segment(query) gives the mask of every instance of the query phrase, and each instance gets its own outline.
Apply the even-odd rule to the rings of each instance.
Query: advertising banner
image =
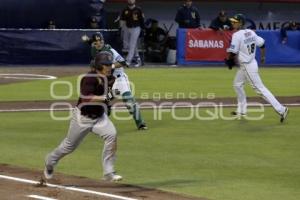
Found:
[[[226,50],[229,46],[232,33],[231,31],[225,31],[221,32],[212,30],[199,31],[198,29],[188,29],[186,33],[186,52],[185,59],[188,61],[196,61],[200,60],[205,61],[223,61],[226,56]]]

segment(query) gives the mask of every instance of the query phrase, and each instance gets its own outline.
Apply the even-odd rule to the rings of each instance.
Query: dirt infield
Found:
[[[236,98],[216,98],[214,99],[179,99],[157,100],[138,100],[140,107],[144,109],[146,108],[150,109],[154,109],[153,105],[158,107],[156,108],[178,108],[183,107],[190,108],[191,106],[208,107],[216,106],[235,107],[236,105]],[[0,102],[0,112],[11,112],[32,111],[36,111],[40,110],[49,111],[54,103],[69,103],[73,107],[75,106],[77,101],[28,101],[6,102]],[[278,97],[279,101],[284,104],[290,106],[288,107],[295,106],[300,106],[300,96],[293,96],[291,97]],[[266,103],[263,98],[257,97],[251,97],[247,99],[249,103],[261,103],[265,104]],[[119,101],[115,101],[117,102],[117,106],[113,106],[114,109],[125,108],[125,104]],[[57,106],[53,109],[70,109],[70,107],[64,106]],[[149,102],[152,106],[152,107],[148,105]]]
[[[35,181],[39,182],[41,180],[42,172],[12,166],[8,165],[0,164],[0,200],[8,200],[31,199],[28,195],[36,195],[55,199],[66,200],[92,200],[96,199],[107,200],[127,198],[129,200],[139,199],[152,200],[206,200],[203,198],[195,198],[158,190],[125,184],[107,182],[99,180],[92,180],[87,178],[76,176],[69,176],[57,173],[55,175],[57,178],[48,182],[51,184],[56,185],[64,188],[42,186],[36,184],[24,183],[17,181],[1,178],[1,175],[4,176],[12,177]],[[71,191],[65,188],[74,188],[80,190],[85,190],[88,192]],[[115,195],[118,197],[107,197],[106,194]]]
[[[0,67],[0,84],[7,84],[19,82],[30,81],[32,80],[29,80],[9,78],[1,74],[12,74],[10,75],[17,74],[32,74],[45,75],[49,75],[59,77],[70,76],[82,74],[87,72],[89,68],[86,66],[51,66],[35,67],[14,66],[10,67]]]

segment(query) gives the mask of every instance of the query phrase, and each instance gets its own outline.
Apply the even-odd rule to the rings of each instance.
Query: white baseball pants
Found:
[[[118,96],[116,93],[119,93],[120,97],[118,98],[122,98],[122,95],[126,92],[131,92],[131,89],[129,80],[127,74],[123,72],[124,73],[122,73],[115,75],[114,74],[115,78],[116,78],[112,88],[113,91],[115,92],[114,95],[115,97],[119,97]]]
[[[285,109],[285,107],[281,104],[278,101],[274,96],[264,85],[259,75],[258,70],[258,65],[256,60],[254,60],[249,63],[244,63],[240,64],[240,67],[237,72],[235,77],[233,86],[237,95],[237,103],[238,101],[237,109],[237,113],[241,113],[246,114],[247,112],[247,105],[246,94],[244,90],[244,86],[246,82],[247,81],[248,81],[257,94],[263,97],[267,102],[271,104],[278,114],[280,114],[284,113]]]

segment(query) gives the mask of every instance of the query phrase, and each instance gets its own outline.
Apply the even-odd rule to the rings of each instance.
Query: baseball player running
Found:
[[[112,54],[108,52],[101,52],[96,55],[95,60],[94,70],[91,71],[82,78],[80,85],[80,96],[76,107],[74,108],[68,133],[66,137],[59,146],[46,156],[45,163],[44,175],[46,179],[51,179],[53,176],[54,168],[60,159],[74,151],[89,132],[93,132],[103,139],[104,143],[102,156],[103,172],[103,180],[112,181],[120,181],[123,177],[116,174],[114,168],[114,164],[116,156],[117,144],[117,135],[116,130],[113,124],[107,116],[105,112],[106,108],[108,82],[106,76],[110,75],[111,71],[111,67],[113,63]]]
[[[113,70],[113,76],[115,77],[115,81],[112,87],[112,89],[114,96],[120,96],[125,104],[131,115],[132,115],[138,130],[147,130],[148,128],[141,115],[140,109],[131,91],[129,80],[127,75],[124,70],[124,67],[128,67],[124,58],[114,49],[110,45],[105,43],[103,35],[99,32],[92,36],[91,40],[85,35],[82,37],[83,41],[90,41],[91,45],[91,54],[93,59],[98,52],[107,51],[111,52],[113,56],[114,69]]]
[[[288,112],[288,108],[279,103],[277,99],[273,95],[264,85],[259,75],[258,70],[258,65],[255,57],[256,49],[256,45],[262,49],[261,56],[261,60],[264,64],[265,56],[265,50],[264,39],[258,36],[257,36],[255,32],[249,29],[244,29],[243,27],[245,23],[245,18],[243,14],[238,14],[230,19],[232,23],[233,27],[236,31],[232,36],[231,44],[229,48],[227,49],[228,55],[227,59],[225,59],[225,63],[229,66],[229,70],[235,65],[237,60],[239,66],[240,66],[235,77],[234,82],[234,88],[237,94],[237,99],[238,103],[236,111],[231,113],[234,115],[241,116],[246,115],[247,111],[247,104],[246,95],[244,89],[244,83],[248,80],[254,90],[260,95],[268,102],[272,105],[275,110],[280,116],[280,122],[282,122],[286,119]]]

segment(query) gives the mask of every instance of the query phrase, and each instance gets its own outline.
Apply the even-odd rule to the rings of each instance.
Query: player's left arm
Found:
[[[261,56],[260,60],[261,58],[261,63],[264,64],[265,62],[266,56],[265,58],[266,52],[265,45],[264,45],[260,47],[261,51]]]
[[[266,53],[265,46],[265,40],[259,36],[256,36],[256,44],[259,48],[260,46],[261,51],[260,58],[261,63],[264,64],[265,62],[265,57]]]
[[[128,13],[128,10],[126,9],[124,9],[121,13],[119,21],[119,25],[121,29],[125,28],[126,26],[126,22],[128,19],[127,20],[128,17],[126,13]]]
[[[121,61],[123,62],[115,62],[114,64],[114,68],[128,67],[129,67],[125,61]]]
[[[235,33],[232,37],[232,40],[230,46],[227,50],[227,58],[225,58],[225,64],[229,67],[227,68],[232,69],[233,66],[237,65],[236,60],[238,58],[236,58],[239,48],[239,42],[238,38],[236,34]]]
[[[141,29],[145,29],[145,17],[143,11],[140,9],[139,8],[140,12],[139,11],[140,15],[139,17]]]
[[[195,9],[196,19],[197,25],[199,29],[201,27],[200,20],[200,15],[198,9]]]
[[[112,51],[113,57],[114,68],[129,67],[126,63],[125,59],[114,49],[112,48],[110,49],[111,53]]]

